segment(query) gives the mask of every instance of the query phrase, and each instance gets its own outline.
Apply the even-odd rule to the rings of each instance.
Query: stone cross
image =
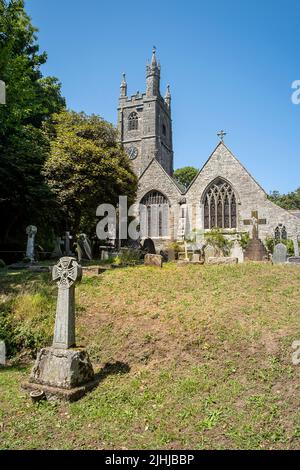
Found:
[[[226,131],[225,133],[224,130],[222,130],[218,132],[217,135],[220,139],[221,142],[223,142],[225,134],[226,135],[227,135]]]
[[[2,365],[4,366],[6,362],[6,349],[5,342],[1,340],[0,341],[0,365]]]
[[[37,227],[33,226],[35,225],[29,225],[31,226],[27,226],[26,230],[27,236],[28,234],[26,253],[26,257],[30,259],[31,262],[35,261],[34,260],[34,244],[35,236],[37,232]]]
[[[252,231],[252,238],[254,239],[258,239],[258,226],[266,224],[266,219],[259,219],[258,216],[258,212],[256,211],[252,211],[251,214],[251,219],[247,219],[243,220],[244,225],[251,225],[253,226]]]
[[[82,274],[82,269],[74,257],[62,257],[52,270],[52,280],[57,282],[58,288],[58,293],[56,314],[53,343],[53,348],[62,349],[67,349],[75,346],[75,284],[81,280]]]

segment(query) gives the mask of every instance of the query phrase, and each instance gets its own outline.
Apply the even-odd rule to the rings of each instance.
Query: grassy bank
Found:
[[[291,359],[293,340],[300,339],[299,267],[244,263],[236,266],[195,266],[177,267],[169,263],[161,270],[142,266],[109,271],[99,276],[85,276],[77,289],[77,343],[87,346],[96,372],[101,371],[101,382],[95,390],[77,403],[53,405],[46,403],[33,406],[19,384],[28,376],[30,369],[29,359],[39,347],[50,342],[54,323],[56,287],[49,282],[49,275],[24,272],[1,272],[1,311],[0,332],[10,343],[11,365],[0,371],[0,448],[9,448],[165,448],[169,449],[186,448],[249,448],[253,449],[300,448],[299,374],[300,366],[293,366]]]

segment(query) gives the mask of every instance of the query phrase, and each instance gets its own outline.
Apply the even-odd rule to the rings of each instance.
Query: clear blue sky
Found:
[[[161,91],[163,95],[168,82],[171,87],[175,168],[187,165],[202,166],[218,142],[216,132],[222,128],[229,132],[224,141],[268,193],[272,188],[286,193],[300,186],[300,105],[293,105],[291,99],[291,83],[300,78],[300,0],[150,0],[116,0],[112,1],[92,0],[26,0],[26,8],[39,32],[39,46],[48,53],[48,62],[43,68],[44,74],[57,76],[62,83],[62,89],[69,108],[88,113],[96,113],[116,125],[116,112],[121,73],[126,71],[129,94],[145,90],[145,63],[151,56],[152,45],[156,46],[162,69]]]

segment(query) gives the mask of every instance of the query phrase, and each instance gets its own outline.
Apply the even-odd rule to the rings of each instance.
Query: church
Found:
[[[259,238],[263,241],[268,237],[274,237],[278,239],[295,239],[300,232],[300,219],[290,212],[281,208],[269,200],[265,191],[223,142],[224,132],[219,132],[220,141],[187,189],[181,186],[173,179],[173,156],[171,106],[171,95],[169,85],[163,98],[160,93],[160,80],[161,66],[157,60],[155,47],[153,49],[151,62],[146,66],[146,93],[138,92],[131,97],[127,97],[127,86],[125,73],[121,82],[118,112],[118,129],[121,143],[128,154],[138,178],[137,208],[140,212],[141,229],[144,236],[151,237],[157,246],[165,246],[169,241],[180,240],[192,231],[202,233],[215,227],[220,228],[224,234],[235,238],[236,234],[248,231],[251,235],[253,222],[255,222]]]

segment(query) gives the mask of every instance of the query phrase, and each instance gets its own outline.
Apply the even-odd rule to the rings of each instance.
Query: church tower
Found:
[[[130,97],[127,96],[127,84],[125,74],[123,74],[123,78],[120,86],[120,93],[118,111],[118,128],[120,140],[132,161],[133,167],[138,177],[148,165],[153,158],[156,158],[168,174],[172,176],[173,172],[173,157],[172,134],[171,107],[171,97],[169,84],[164,99],[160,93],[160,75],[161,69],[160,65],[157,61],[155,48],[153,47],[151,63],[146,66],[146,93],[140,93],[138,92]]]

